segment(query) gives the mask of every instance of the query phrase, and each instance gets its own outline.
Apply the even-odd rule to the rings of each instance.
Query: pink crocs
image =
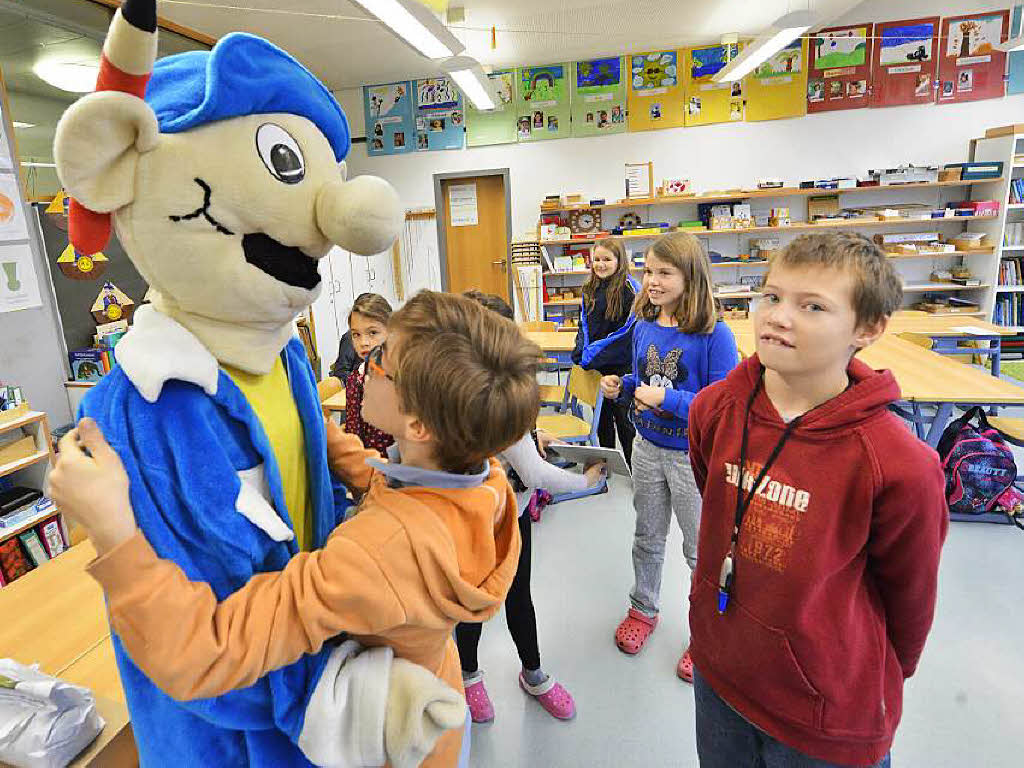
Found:
[[[495,716],[494,708],[484,685],[482,672],[478,674],[469,682],[464,681],[465,697],[473,723],[488,723],[493,721]]]
[[[576,713],[574,700],[565,688],[558,683],[549,675],[545,681],[536,686],[531,686],[520,672],[519,679],[520,687],[527,693],[538,701],[545,710],[554,717],[561,720],[571,720]]]

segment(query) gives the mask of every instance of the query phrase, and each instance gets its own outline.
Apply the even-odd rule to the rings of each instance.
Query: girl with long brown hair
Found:
[[[630,275],[627,253],[620,239],[606,238],[596,242],[591,255],[591,273],[583,288],[580,324],[572,357],[573,362],[587,369],[600,371],[603,375],[624,375],[631,370],[631,353],[632,331],[635,319],[631,309],[641,285]],[[630,421],[628,403],[608,400],[602,409],[598,429],[599,443],[605,447],[615,447],[617,433],[627,463],[631,462],[632,444],[636,432]]]

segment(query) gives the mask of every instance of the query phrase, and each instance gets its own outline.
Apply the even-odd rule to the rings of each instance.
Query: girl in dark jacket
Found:
[[[589,370],[597,370],[603,375],[623,375],[632,371],[632,331],[635,320],[631,310],[640,284],[630,275],[628,258],[621,239],[607,238],[598,241],[594,246],[591,257],[591,273],[583,288],[580,326],[572,356],[573,362]],[[614,447],[616,431],[627,463],[631,461],[631,451],[635,430],[629,418],[629,402],[604,400],[598,428],[600,446]]]

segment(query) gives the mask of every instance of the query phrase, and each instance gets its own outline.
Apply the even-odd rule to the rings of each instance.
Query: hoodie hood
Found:
[[[483,483],[469,488],[406,487],[395,489],[389,487],[384,474],[376,473],[367,497],[371,504],[388,510],[405,530],[428,592],[438,611],[446,617],[457,622],[483,622],[496,613],[509,589],[517,569],[521,543],[519,535],[516,499],[498,462],[491,458],[489,475]]]
[[[847,370],[851,385],[841,394],[804,415],[795,431],[806,436],[818,434],[825,436],[835,432],[864,424],[868,420],[887,413],[889,405],[901,398],[898,384],[890,371],[876,371],[854,356]],[[755,354],[745,360],[726,377],[725,385],[744,405],[757,383],[762,367],[759,357]],[[752,413],[757,420],[782,424],[782,420],[762,387],[753,404]]]

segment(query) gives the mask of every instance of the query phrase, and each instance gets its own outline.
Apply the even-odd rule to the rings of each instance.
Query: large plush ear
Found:
[[[90,210],[99,213],[113,212],[133,201],[135,173],[140,154],[155,149],[159,140],[159,130],[156,116],[150,107],[139,97],[115,91],[105,91],[86,95],[66,110],[57,126],[54,147],[54,154],[57,171],[63,186],[73,198]]]

